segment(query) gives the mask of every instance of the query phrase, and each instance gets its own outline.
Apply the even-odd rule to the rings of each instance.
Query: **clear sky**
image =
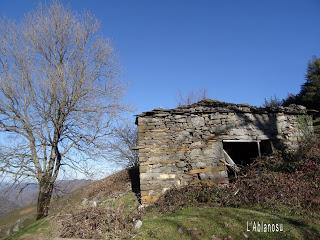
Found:
[[[307,63],[313,55],[320,55],[320,0],[269,0],[261,1],[251,0],[234,1],[228,0],[223,1],[207,0],[144,0],[116,0],[112,1],[102,0],[61,1],[76,11],[89,10],[101,21],[103,34],[111,39],[116,50],[122,67],[121,79],[129,83],[126,101],[136,107],[136,112],[146,111],[158,107],[175,107],[177,92],[185,93],[202,88],[206,88],[210,98],[232,102],[259,105],[263,103],[264,98],[276,95],[281,98],[286,97],[289,92],[297,93],[304,80]],[[20,19],[24,14],[38,5],[39,1],[0,0],[0,15],[4,15],[10,18]]]

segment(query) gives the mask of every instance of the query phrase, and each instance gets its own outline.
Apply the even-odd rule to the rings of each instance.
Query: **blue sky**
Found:
[[[313,55],[320,55],[320,1],[316,0],[293,1],[295,0],[242,1],[170,0],[147,1],[131,0],[124,1],[90,0],[73,1],[69,0],[63,2],[75,11],[90,10],[102,22],[102,34],[111,39],[116,50],[122,67],[121,79],[129,83],[129,87],[125,100],[134,106],[136,113],[149,110],[158,107],[175,107],[178,92],[186,93],[202,88],[206,88],[210,98],[231,102],[259,105],[263,103],[264,98],[276,95],[281,98],[286,97],[289,92],[297,93],[304,80],[307,63]],[[39,1],[0,0],[0,15],[4,15],[10,18],[20,19],[26,13],[38,5]]]

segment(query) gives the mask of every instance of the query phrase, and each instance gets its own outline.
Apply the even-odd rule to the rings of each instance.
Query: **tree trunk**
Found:
[[[36,218],[37,220],[45,217],[49,214],[48,213],[50,202],[52,196],[53,188],[53,183],[44,181],[41,181],[39,185],[39,190],[37,204],[37,216]]]

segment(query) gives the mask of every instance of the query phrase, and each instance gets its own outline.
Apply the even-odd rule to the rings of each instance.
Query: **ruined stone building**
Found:
[[[232,173],[231,169],[237,171],[239,167],[248,164],[255,157],[271,153],[277,148],[296,149],[299,140],[308,132],[312,132],[312,119],[303,106],[296,106],[272,108],[260,108],[246,105],[230,104],[209,100],[204,100],[197,103],[172,109],[155,109],[149,112],[145,112],[137,116],[136,123],[138,127],[138,151],[139,161],[141,200],[142,204],[147,204],[156,201],[166,190],[175,186],[184,186],[196,182],[205,181],[217,184],[228,184],[228,175]]]

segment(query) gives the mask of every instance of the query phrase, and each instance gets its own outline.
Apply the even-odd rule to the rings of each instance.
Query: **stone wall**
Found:
[[[286,147],[290,149],[296,148],[299,140],[303,135],[305,130],[301,130],[302,126],[312,132],[312,119],[306,114],[306,110],[300,107],[292,108],[265,109],[242,105],[228,104],[206,100],[193,105],[168,110],[158,109],[141,114],[137,117],[138,133],[138,149],[140,169],[140,177],[141,199],[143,204],[148,204],[157,200],[161,194],[174,186],[183,186],[200,181],[206,181],[207,183],[228,184],[228,178],[224,158],[222,140],[272,140],[276,147]]]

